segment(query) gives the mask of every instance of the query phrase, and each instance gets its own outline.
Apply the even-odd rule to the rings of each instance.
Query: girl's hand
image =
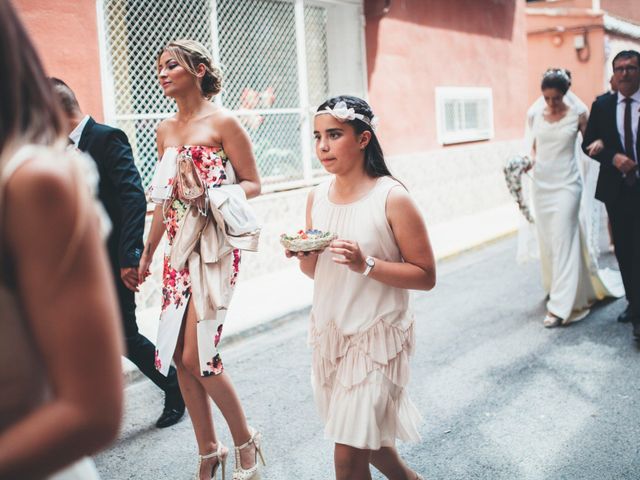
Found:
[[[353,271],[357,273],[362,273],[366,270],[365,258],[357,242],[348,240],[342,240],[338,239],[333,241],[330,245],[330,252],[343,256],[341,257],[333,257],[332,260],[336,263],[348,266]]]
[[[286,249],[285,250],[285,255],[288,259],[293,257],[301,259],[305,257],[315,257],[322,253],[324,250],[324,248],[322,249],[310,251],[301,251],[297,252]]]

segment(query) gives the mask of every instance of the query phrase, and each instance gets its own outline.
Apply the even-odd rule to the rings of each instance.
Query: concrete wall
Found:
[[[519,216],[505,186],[502,169],[505,159],[520,150],[520,140],[465,145],[405,155],[389,156],[387,160],[392,171],[409,189],[425,217],[434,250],[437,258],[443,258],[513,231],[517,228]],[[278,239],[281,233],[294,232],[304,227],[306,200],[310,187],[260,196],[250,201],[263,225],[259,253],[243,253],[240,271],[239,286],[260,291],[266,304],[254,308],[273,308],[267,302],[290,302],[292,299],[283,298],[283,292],[304,296],[297,286],[286,282],[304,282],[295,260],[285,258]],[[138,298],[139,308],[149,309],[160,304],[162,244],[151,269],[152,275],[143,286]]]
[[[47,74],[51,76],[58,76],[68,83],[75,92],[84,111],[92,115],[99,121],[103,119],[103,107],[101,89],[101,79],[97,24],[96,0],[13,0],[13,4],[25,25],[41,57]]]
[[[505,185],[502,169],[505,159],[519,150],[520,140],[511,141],[461,145],[456,147],[403,155],[389,156],[387,160],[394,175],[407,186],[423,212],[429,226],[433,227],[502,207],[512,203]],[[251,202],[263,224],[260,253],[245,255],[243,260],[246,273],[250,276],[260,275],[290,266],[292,262],[283,256],[279,240],[280,233],[291,232],[304,228],[306,199],[309,188],[260,196]],[[445,250],[435,253],[440,257],[445,256]]]

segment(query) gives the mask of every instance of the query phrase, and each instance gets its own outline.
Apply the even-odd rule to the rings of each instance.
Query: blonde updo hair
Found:
[[[199,84],[202,95],[207,99],[210,99],[221,91],[222,87],[222,73],[220,69],[214,65],[212,56],[206,48],[200,43],[196,41],[185,39],[170,41],[157,57],[158,63],[161,55],[165,52],[170,53],[180,65],[193,75],[197,75],[197,68],[199,64],[203,64],[205,68],[205,73]]]

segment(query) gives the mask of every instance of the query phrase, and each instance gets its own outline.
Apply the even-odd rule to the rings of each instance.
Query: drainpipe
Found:
[[[599,0],[592,0],[592,10],[597,12],[601,10],[601,1]]]

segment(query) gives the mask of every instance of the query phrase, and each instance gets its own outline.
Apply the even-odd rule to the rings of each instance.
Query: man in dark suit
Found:
[[[618,90],[616,94],[602,95],[593,103],[583,142],[583,150],[587,151],[587,146],[597,139],[601,139],[605,147],[593,157],[601,164],[596,191],[596,198],[605,203],[611,224],[616,255],[622,276],[628,303],[626,310],[617,319],[622,322],[632,322],[634,336],[640,341],[640,177],[638,173],[638,162],[640,158],[640,138],[638,134],[640,118],[640,52],[628,50],[617,54],[613,60],[613,68],[615,84]]]
[[[175,368],[171,368],[166,378],[155,367],[155,346],[139,332],[136,317],[135,293],[138,289],[138,266],[143,247],[143,235],[146,211],[146,201],[140,178],[127,137],[121,130],[97,123],[90,117],[82,112],[74,93],[62,80],[52,78],[51,83],[66,115],[70,140],[82,151],[88,152],[95,161],[100,175],[99,188],[99,198],[112,221],[112,230],[107,242],[108,251],[116,285],[124,328],[128,358],[151,380],[165,392],[165,404],[163,412],[156,423],[157,427],[164,428],[177,423],[184,413],[185,407],[179,387]]]

